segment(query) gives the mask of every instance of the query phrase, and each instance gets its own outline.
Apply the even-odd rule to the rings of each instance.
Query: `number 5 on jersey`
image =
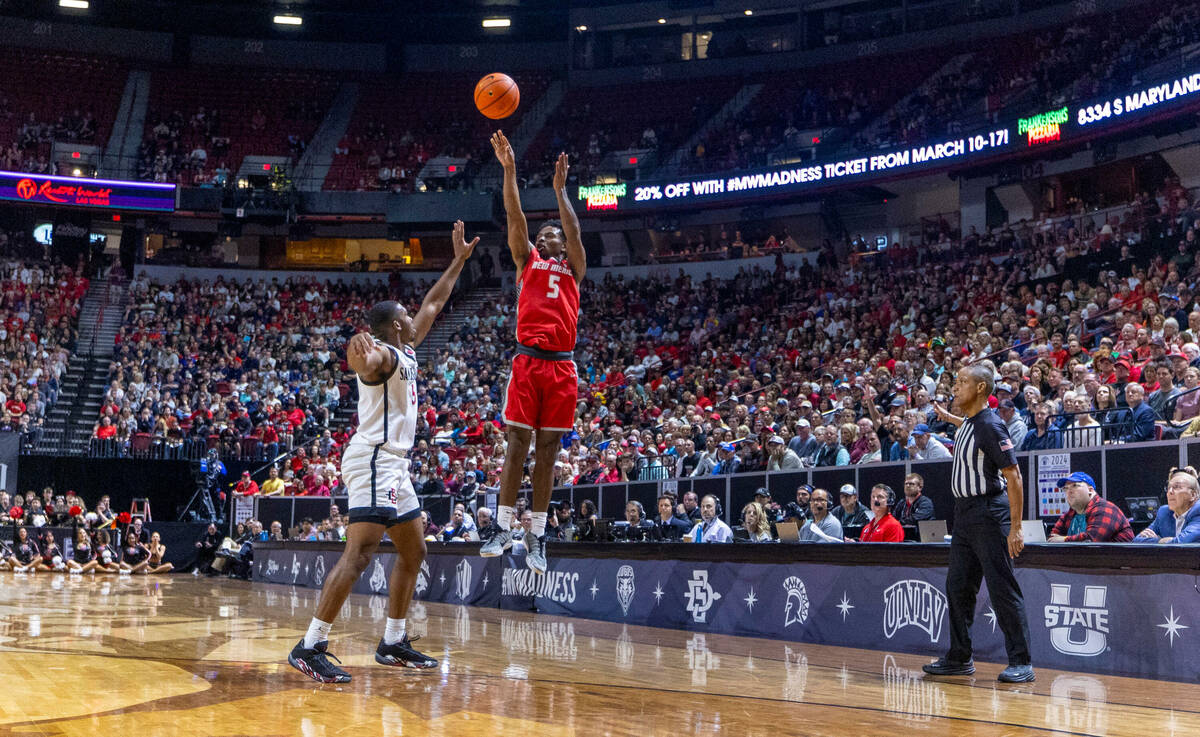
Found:
[[[547,299],[557,299],[560,293],[558,282],[561,276],[556,274],[550,274],[548,278],[549,289],[547,293]]]

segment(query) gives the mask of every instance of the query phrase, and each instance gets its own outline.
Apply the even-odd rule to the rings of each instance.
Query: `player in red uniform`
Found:
[[[517,496],[531,441],[535,441],[535,462],[533,470],[533,527],[525,541],[527,566],[537,574],[546,573],[545,530],[552,485],[552,472],[562,436],[574,427],[578,377],[573,357],[579,309],[579,287],[586,273],[586,257],[581,241],[579,223],[565,189],[569,165],[566,153],[559,154],[553,181],[561,221],[548,221],[538,229],[535,244],[529,241],[528,225],[522,210],[517,185],[514,153],[504,134],[498,131],[490,140],[504,171],[503,195],[508,221],[508,242],[515,265],[518,296],[516,353],[505,393],[503,416],[507,429],[508,447],[502,470],[496,522],[501,531],[480,549],[482,557],[496,557],[512,545],[511,529]]]

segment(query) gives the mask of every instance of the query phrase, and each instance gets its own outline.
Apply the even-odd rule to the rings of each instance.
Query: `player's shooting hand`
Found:
[[[503,132],[499,130],[491,136],[491,143],[496,156],[498,160],[505,169],[515,168],[515,158],[512,147]]]
[[[1015,525],[1011,527],[1007,540],[1008,548],[1010,556],[1015,559],[1020,555],[1024,547],[1023,534],[1019,525]]]
[[[555,172],[553,179],[553,188],[557,191],[563,190],[566,186],[569,167],[568,155],[564,152],[560,153],[556,161]]]
[[[466,242],[464,233],[465,227],[463,221],[459,220],[454,223],[452,237],[454,254],[456,259],[465,260],[469,258],[474,248],[479,243],[479,237],[475,237],[471,242]]]

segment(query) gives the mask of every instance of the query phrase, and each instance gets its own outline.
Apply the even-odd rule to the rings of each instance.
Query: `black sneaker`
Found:
[[[936,661],[923,666],[923,671],[928,674],[943,676],[950,676],[971,675],[975,673],[975,667],[972,660],[962,663],[958,663],[945,658],[941,658]]]
[[[435,668],[438,664],[437,660],[417,651],[411,647],[411,643],[420,637],[410,638],[405,636],[400,642],[388,645],[381,639],[375,654],[375,661],[383,665],[421,669]]]
[[[317,642],[313,649],[304,648],[302,639],[293,649],[288,657],[289,664],[314,680],[323,683],[343,683],[350,682],[352,676],[340,668],[330,663],[328,658],[332,658],[339,663],[338,659],[327,651],[328,641]]]
[[[1020,683],[1031,682],[1035,680],[1035,674],[1031,665],[1026,664],[1024,665],[1011,665],[1005,668],[998,676],[997,680],[1001,682],[1010,683]]]

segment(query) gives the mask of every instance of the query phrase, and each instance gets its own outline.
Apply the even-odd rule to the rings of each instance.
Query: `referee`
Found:
[[[952,465],[951,489],[955,499],[955,516],[946,586],[949,609],[951,644],[946,656],[922,668],[931,675],[969,675],[975,672],[970,634],[981,579],[985,579],[997,622],[1005,638],[1009,666],[999,674],[998,681],[1012,683],[1034,681],[1029,646],[1029,627],[1022,593],[1015,577],[1011,559],[1019,555],[1024,546],[1020,524],[1024,500],[1023,482],[1006,425],[986,404],[993,390],[993,370],[984,364],[961,368],[954,384],[954,402],[964,416],[955,416],[938,404],[934,405],[939,418],[957,425]]]

